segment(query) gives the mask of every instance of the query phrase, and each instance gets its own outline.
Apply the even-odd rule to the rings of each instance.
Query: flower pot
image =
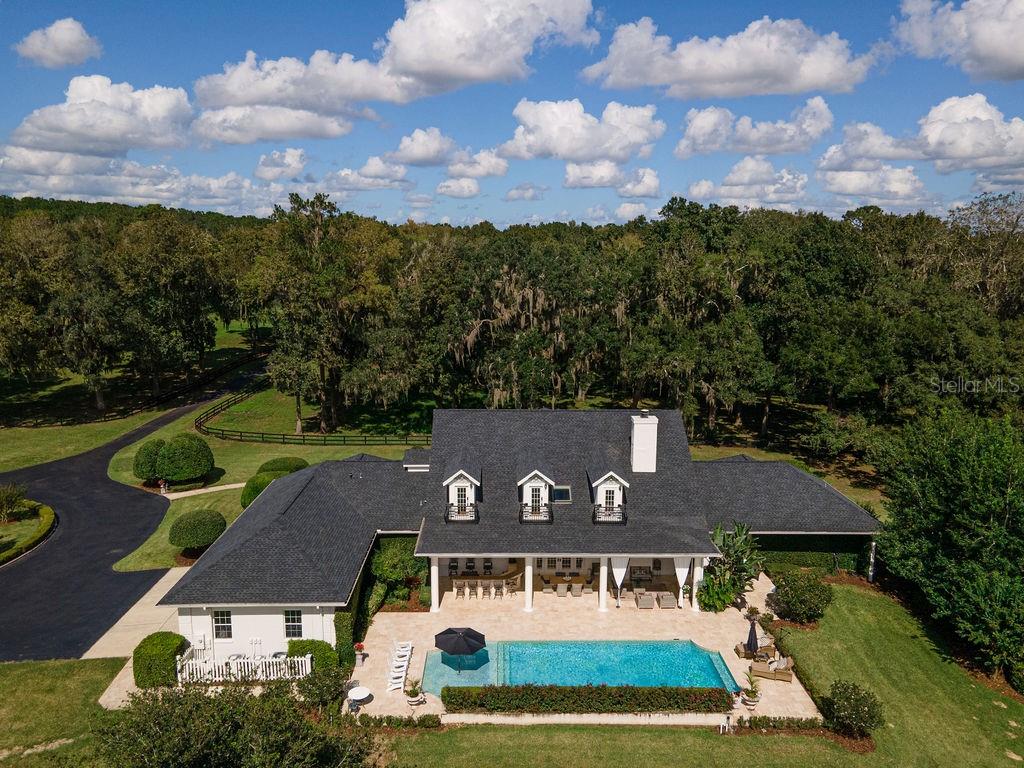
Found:
[[[355,655],[355,666],[362,666],[365,660],[366,654],[363,652],[357,652]]]
[[[745,706],[753,708],[759,703],[760,699],[760,694],[752,696],[744,692],[741,696],[741,701]]]

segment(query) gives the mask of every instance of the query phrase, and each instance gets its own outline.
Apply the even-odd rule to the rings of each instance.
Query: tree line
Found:
[[[1024,196],[987,194],[941,218],[923,213],[898,215],[863,206],[836,220],[819,213],[707,206],[673,197],[657,219],[597,227],[573,222],[508,227],[390,224],[340,211],[324,194],[308,200],[296,196],[266,220],[143,207],[0,199],[0,370],[27,378],[64,367],[88,380],[102,406],[102,373],[121,363],[149,378],[195,364],[212,345],[216,316],[271,327],[274,346],[267,365],[275,386],[295,399],[297,431],[304,398],[319,403],[319,429],[330,432],[353,403],[387,408],[413,398],[430,398],[442,406],[551,407],[602,397],[634,404],[650,399],[680,409],[689,422],[708,432],[745,413],[770,429],[774,402],[791,398],[872,424],[896,422],[943,402],[958,401],[978,413],[1020,412],[1024,364]],[[823,425],[825,448],[854,438]]]

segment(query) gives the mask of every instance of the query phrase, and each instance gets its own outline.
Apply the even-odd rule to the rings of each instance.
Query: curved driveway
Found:
[[[170,503],[165,498],[108,479],[108,463],[118,450],[197,407],[195,403],[174,409],[103,446],[72,457],[0,474],[0,483],[15,482],[27,485],[29,497],[54,508],[59,521],[50,538],[27,554],[0,569],[0,661],[79,657],[166,572],[161,570],[126,573],[114,572],[112,565],[141,544],[157,527]]]

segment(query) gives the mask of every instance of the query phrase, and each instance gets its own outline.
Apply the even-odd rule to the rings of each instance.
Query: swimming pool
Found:
[[[734,693],[740,690],[719,653],[707,650],[688,641],[502,641],[491,644],[477,654],[460,659],[438,651],[428,653],[422,683],[424,690],[439,695],[444,686],[513,685],[526,684],[576,686],[590,685],[643,686],[722,687]]]

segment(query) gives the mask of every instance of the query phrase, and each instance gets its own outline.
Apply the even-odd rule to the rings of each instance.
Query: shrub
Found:
[[[249,479],[246,483],[242,491],[241,498],[241,505],[244,510],[269,486],[272,481],[287,474],[282,472],[260,472]]]
[[[390,590],[387,597],[386,602],[390,604],[404,604],[408,602],[410,594],[410,590],[409,587],[403,585],[401,586],[397,586]]]
[[[803,624],[814,622],[820,619],[833,600],[833,588],[823,581],[819,575],[808,572],[794,571],[782,575],[779,579],[772,597],[772,606],[781,618]]]
[[[0,523],[6,523],[21,509],[25,501],[26,486],[14,483],[7,483],[0,485]]]
[[[667,687],[521,685],[523,686],[443,687],[441,699],[448,712],[555,713],[689,712],[704,713],[730,712],[733,707],[734,696],[723,688]]]
[[[140,642],[133,652],[133,670],[135,683],[140,688],[170,687],[176,685],[176,657],[184,652],[188,646],[188,641],[182,636],[174,632],[160,631],[149,635]]]
[[[418,600],[420,605],[426,607],[431,606],[431,589],[429,585],[421,585],[418,590]]]
[[[312,655],[313,670],[325,670],[333,668],[338,668],[339,664],[338,652],[328,643],[322,640],[302,639],[293,639],[288,641],[288,655],[292,657]]]
[[[407,585],[411,581],[424,582],[428,564],[426,558],[419,558],[414,555],[416,538],[411,536],[394,536],[380,539],[377,551],[375,551],[371,560],[371,572],[378,580],[390,586]]]
[[[208,476],[214,466],[213,454],[208,444],[197,435],[190,433],[181,433],[171,438],[160,450],[157,461],[157,475],[173,484],[177,484],[200,480]]]
[[[201,550],[211,545],[226,529],[227,523],[223,515],[215,510],[207,509],[198,509],[183,514],[174,521],[169,532],[169,542],[174,546],[187,550]]]
[[[697,598],[701,610],[715,613],[723,611],[735,602],[738,595],[732,585],[721,581],[712,574],[701,583],[698,589]]]
[[[257,469],[257,473],[271,472],[280,473],[291,473],[305,468],[309,466],[309,462],[301,457],[280,457],[269,460],[265,462]]]
[[[398,716],[394,715],[374,716],[367,713],[360,713],[357,719],[354,715],[347,716],[350,718],[349,722],[356,722],[365,728],[378,727],[410,729],[431,729],[440,728],[442,724],[440,716],[436,714],[426,714],[418,716]]]
[[[823,713],[830,729],[840,734],[854,738],[865,738],[885,723],[881,703],[873,693],[850,681],[837,680],[832,683],[829,694],[823,701]]]
[[[320,665],[315,663],[312,673],[299,679],[296,684],[297,691],[305,703],[322,713],[333,704],[342,702],[346,695],[346,687],[349,677],[348,672],[338,666]]]
[[[0,564],[10,561],[28,551],[41,542],[52,530],[56,522],[54,511],[49,507],[42,504],[34,508],[39,517],[39,522],[31,535],[16,545],[0,553]]]
[[[164,440],[157,438],[145,442],[136,452],[133,462],[133,473],[136,478],[147,484],[159,479],[158,468],[159,455],[166,444]]]
[[[738,717],[737,722],[737,727],[755,730],[813,730],[820,729],[823,725],[823,720],[815,717],[809,718],[778,716],[764,716],[752,715],[747,717]]]
[[[1012,688],[1019,693],[1024,694],[1024,661],[1020,661],[1008,666],[1005,671],[1005,677]]]
[[[376,582],[373,586],[368,599],[366,609],[369,618],[376,614],[383,605],[387,598],[388,592],[388,585],[382,582]]]

